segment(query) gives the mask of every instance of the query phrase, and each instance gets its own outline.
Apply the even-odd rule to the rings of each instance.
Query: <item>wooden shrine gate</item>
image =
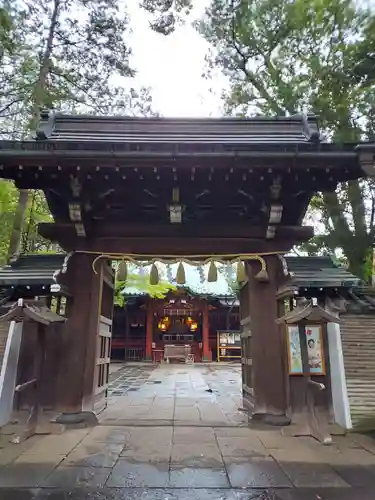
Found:
[[[286,396],[283,336],[276,322],[279,314],[276,296],[282,282],[279,257],[313,236],[313,228],[301,225],[311,197],[318,191],[334,191],[338,183],[375,174],[374,163],[375,146],[367,144],[335,144],[322,141],[316,117],[301,115],[269,117],[210,119],[181,119],[66,115],[43,110],[40,125],[32,141],[0,141],[0,176],[14,180],[19,189],[40,189],[44,191],[54,222],[39,225],[39,233],[73,255],[67,266],[65,283],[71,298],[61,349],[62,362],[57,375],[59,402],[65,413],[74,414],[84,411],[99,411],[105,407],[109,368],[109,356],[113,300],[113,276],[109,271],[108,260],[113,259],[149,262],[159,257],[177,261],[189,256],[194,261],[213,259],[246,262],[245,284],[241,292],[244,395],[253,399],[255,415],[270,421],[269,417],[282,417],[286,411]]]

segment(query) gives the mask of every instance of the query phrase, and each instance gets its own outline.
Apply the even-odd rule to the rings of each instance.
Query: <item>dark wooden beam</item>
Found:
[[[64,250],[76,250],[115,254],[134,254],[148,256],[153,255],[157,256],[176,255],[180,256],[195,255],[215,255],[234,254],[280,252],[286,253],[296,244],[300,242],[302,236],[306,237],[312,234],[311,228],[301,228],[302,232],[295,232],[284,238],[277,237],[271,241],[267,241],[263,238],[226,236],[202,236],[198,237],[164,236],[119,236],[115,234],[109,237],[91,236],[87,238],[77,238],[74,226],[69,224],[64,225],[42,224],[40,228],[40,235],[59,243]]]
[[[139,256],[161,256],[174,255],[178,256],[201,255],[208,256],[234,254],[280,252],[285,253],[289,251],[296,243],[296,241],[284,240],[283,241],[275,240],[268,242],[264,240],[253,240],[249,239],[243,240],[225,239],[227,240],[209,239],[201,239],[193,241],[190,239],[184,240],[173,238],[153,239],[131,238],[119,238],[115,239],[95,239],[88,249],[83,240],[77,242],[74,248],[81,250],[91,249],[93,251],[103,253],[136,254]]]
[[[99,224],[90,227],[90,238],[113,239],[121,238],[138,239],[151,239],[178,238],[183,241],[199,239],[203,240],[208,239],[220,239],[221,242],[228,239],[237,240],[261,240],[265,238],[265,227],[261,226],[251,226],[244,223],[227,225],[223,224],[161,224],[157,225],[147,224],[121,224],[107,223],[105,224]],[[309,226],[278,226],[277,235],[277,240],[294,240],[300,242],[309,240],[313,235],[313,228]],[[70,223],[65,224],[43,223],[39,225],[39,233],[46,238],[54,240],[61,237],[68,238],[74,233],[74,225]]]
[[[163,150],[149,144],[150,150],[145,151],[140,144],[137,151],[127,151],[128,144],[102,143],[90,143],[89,147],[84,143],[78,141],[74,143],[58,142],[17,142],[11,141],[11,143],[0,143],[1,157],[0,171],[8,166],[42,166],[51,170],[59,166],[71,166],[73,162],[82,167],[97,165],[112,167],[116,166],[120,163],[129,167],[134,167],[135,162],[145,165],[154,166],[156,161],[159,169],[167,168],[175,164],[175,160],[186,161],[188,165],[192,167],[192,162],[213,166],[212,161],[216,162],[214,167],[227,168],[229,160],[236,164],[241,163],[255,169],[263,168],[270,165],[277,165],[285,170],[293,163],[293,168],[305,170],[308,162],[309,168],[320,169],[330,166],[335,169],[343,169],[343,163],[355,168],[358,164],[357,154],[353,149],[340,149],[334,145],[320,145],[318,150],[309,145],[308,149],[291,144],[290,146],[281,145],[271,148],[266,144],[256,149],[252,144],[248,150],[241,150],[238,146],[232,146],[230,150],[225,150],[225,145],[208,145],[200,151],[196,145],[163,145]],[[249,158],[253,160],[249,166]]]

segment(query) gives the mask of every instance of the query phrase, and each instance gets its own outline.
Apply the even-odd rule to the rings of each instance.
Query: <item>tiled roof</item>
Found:
[[[327,287],[336,288],[349,288],[358,286],[362,281],[341,267],[336,266],[329,257],[286,257],[288,268],[293,276],[293,281],[299,288],[323,288]],[[0,287],[19,286],[37,286],[53,284],[53,272],[61,268],[65,255],[61,254],[40,254],[38,255],[25,255],[20,257],[18,261],[10,266],[6,266],[0,269]],[[214,283],[209,283],[205,280],[201,282],[200,273],[192,266],[185,265],[186,287],[195,293],[205,295],[213,295],[219,297],[231,296],[232,292],[224,273],[218,273],[218,281]],[[140,291],[133,287],[128,287],[124,292],[129,295],[140,295]],[[173,278],[176,274],[176,264],[170,271]]]
[[[305,257],[289,256],[286,258],[288,265],[289,271],[294,274],[293,280],[298,286],[307,288],[312,287],[338,287],[354,287],[359,285],[361,280],[349,272],[344,267],[336,266],[330,257]]]
[[[65,115],[58,113],[50,113],[42,112],[42,119],[37,134],[37,140],[70,141],[102,141],[134,143],[179,143],[210,144],[214,143],[229,144],[296,143],[319,142],[320,138],[317,122],[315,117],[300,114],[286,117],[220,118],[178,118],[132,117],[118,116],[110,117],[87,115]]]
[[[17,286],[28,286],[50,285],[54,283],[53,277],[53,273],[57,270],[61,268],[66,254],[36,254],[34,255],[23,255],[15,262],[0,269],[0,287]]]

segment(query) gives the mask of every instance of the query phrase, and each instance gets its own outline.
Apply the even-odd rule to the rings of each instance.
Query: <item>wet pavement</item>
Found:
[[[1,500],[374,500],[374,492],[368,489],[361,489],[341,491],[329,489],[317,492],[306,489],[289,490],[246,490],[182,489],[178,490],[164,489],[143,489],[137,490],[125,488],[123,489],[113,489],[93,490],[87,489],[63,490],[17,490],[0,490]]]
[[[230,426],[247,425],[247,415],[239,410],[242,405],[241,378],[241,368],[239,364],[200,364],[194,365],[174,364],[146,365],[126,365],[114,374],[114,379],[111,383],[109,393],[108,407],[100,416],[101,424],[118,425],[203,425],[226,425]]]
[[[9,445],[3,435],[0,442],[0,500],[140,500],[251,500],[373,500],[375,488],[375,441],[368,437],[356,434],[335,437],[333,446],[325,447],[310,438],[291,438],[282,435],[281,428],[251,429],[246,424],[243,412],[239,411],[240,395],[239,367],[231,367],[169,365],[155,368],[149,366],[139,370],[134,382],[127,386],[137,391],[122,390],[121,395],[111,395],[109,408],[102,414],[102,424],[94,428],[70,430],[61,435],[37,436],[20,445]],[[113,376],[112,386],[118,393],[125,369],[119,369]]]

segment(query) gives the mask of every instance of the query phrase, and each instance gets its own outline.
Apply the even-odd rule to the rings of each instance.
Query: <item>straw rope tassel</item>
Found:
[[[150,274],[150,285],[157,285],[159,282],[159,274],[158,269],[155,263],[153,263],[151,267]]]
[[[186,279],[185,276],[185,270],[183,265],[182,262],[180,262],[177,269],[176,279],[176,283],[180,285],[181,285],[185,284]]]
[[[117,271],[117,277],[118,281],[126,281],[128,276],[127,262],[123,260],[119,263]]]
[[[211,261],[208,272],[207,281],[211,283],[214,282],[216,282],[218,278],[218,274],[217,267],[214,261]]]
[[[237,282],[240,283],[244,282],[246,279],[247,278],[245,265],[243,261],[239,261],[237,267]]]
[[[269,276],[266,268],[266,264],[265,260],[261,257],[260,256],[255,260],[258,260],[259,261],[261,265],[261,269],[254,277],[257,281],[262,282],[268,282],[269,280]]]

